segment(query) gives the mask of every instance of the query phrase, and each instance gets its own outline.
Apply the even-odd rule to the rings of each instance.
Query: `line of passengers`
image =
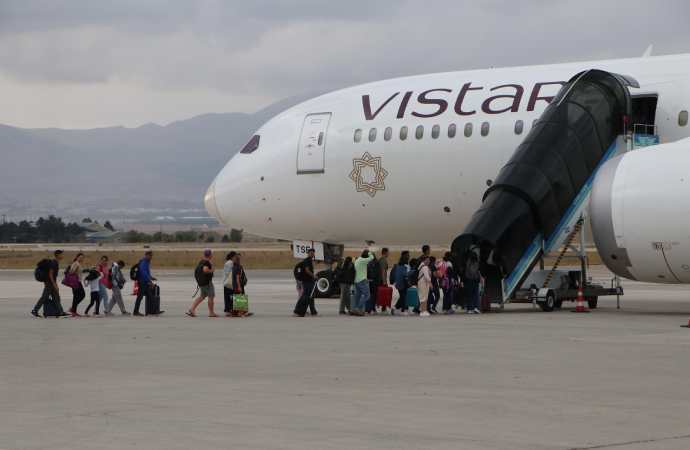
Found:
[[[56,250],[52,259],[44,259],[37,264],[34,275],[36,280],[44,284],[43,293],[31,312],[32,316],[39,317],[42,308],[44,317],[56,316],[54,317],[67,316],[78,317],[89,316],[93,308],[93,315],[97,317],[101,315],[101,307],[105,316],[111,316],[116,304],[122,315],[127,316],[132,315],[125,308],[122,293],[126,281],[123,271],[126,267],[125,262],[121,260],[110,263],[108,256],[101,256],[99,263],[91,267],[84,266],[84,253],[78,253],[64,271],[62,280],[58,284],[59,266],[64,257],[63,250]],[[152,276],[150,267],[154,252],[148,250],[142,259],[130,269],[130,279],[135,282],[136,298],[133,315],[137,316],[152,315],[156,316],[164,313],[160,308],[160,296],[156,278]],[[60,295],[60,285],[66,286],[72,293],[72,303],[68,311],[64,311]],[[81,314],[78,309],[81,303],[86,297],[86,288],[89,292],[89,304]],[[145,306],[145,315],[140,312],[142,300]]]
[[[373,315],[386,313],[407,315],[411,313],[424,317],[439,313],[437,305],[441,302],[441,314],[453,314],[458,309],[463,308],[467,314],[480,314],[479,303],[482,281],[477,254],[469,252],[463,267],[459,270],[454,268],[449,251],[439,260],[432,256],[428,245],[423,245],[421,254],[418,258],[410,259],[410,251],[403,251],[398,262],[389,270],[389,249],[383,248],[379,259],[372,251],[365,249],[358,258],[347,257],[338,264],[334,277],[340,288],[339,314],[357,316]],[[313,266],[315,251],[309,248],[308,256],[295,267],[294,273],[300,296],[293,312],[296,317],[305,317],[308,308],[312,316],[317,315],[314,300],[316,289],[316,277]],[[398,301],[392,306],[392,287],[398,291]]]

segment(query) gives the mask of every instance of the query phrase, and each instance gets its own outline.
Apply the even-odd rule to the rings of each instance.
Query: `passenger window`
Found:
[[[239,153],[248,154],[252,153],[258,149],[260,142],[260,136],[255,134]]]
[[[415,132],[416,139],[420,140],[421,139],[423,138],[424,134],[424,128],[422,125],[418,125]]]
[[[407,139],[408,133],[408,127],[404,126],[402,127],[401,127],[399,136],[401,141],[405,141]]]
[[[377,129],[375,128],[371,128],[369,132],[369,137],[368,135],[369,142],[373,142],[376,140],[377,134]]]
[[[687,126],[689,117],[689,114],[687,110],[684,110],[680,112],[678,121],[679,125],[679,126],[683,127]]]
[[[464,133],[465,137],[471,137],[473,132],[473,124],[471,123],[467,123],[464,128]]]
[[[514,131],[516,135],[521,135],[523,132],[524,128],[524,124],[523,120],[518,120],[515,122],[515,126]]]
[[[438,125],[434,125],[432,128],[432,137],[433,139],[437,139],[440,135],[440,126]]]
[[[386,141],[390,141],[392,137],[392,133],[393,131],[391,127],[387,127],[384,132],[384,140]]]
[[[453,138],[456,136],[457,130],[457,126],[454,124],[450,124],[448,128],[448,136],[449,138]]]
[[[490,129],[490,125],[489,122],[483,122],[481,128],[481,136],[486,137],[489,133]]]
[[[354,142],[357,143],[361,142],[362,136],[362,130],[360,129],[356,129],[354,133]]]

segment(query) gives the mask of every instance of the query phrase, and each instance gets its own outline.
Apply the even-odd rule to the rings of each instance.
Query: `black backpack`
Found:
[[[130,279],[135,281],[138,280],[139,270],[139,263],[137,263],[131,267],[130,270]]]
[[[305,277],[305,274],[304,261],[300,261],[300,262],[296,264],[293,270],[293,275],[296,281],[304,281]]]
[[[379,261],[375,258],[367,264],[367,278],[375,284],[380,284],[381,280],[381,271]]]
[[[418,268],[411,268],[409,272],[408,273],[407,278],[408,286],[417,286],[419,279],[419,272]]]
[[[85,278],[85,281],[89,282],[97,279],[101,277],[101,273],[98,271],[94,269],[90,269],[92,270],[89,270],[88,274]]]
[[[35,278],[37,282],[44,283],[48,281],[48,277],[50,266],[50,259],[41,259],[37,264],[34,273]]]
[[[195,269],[194,274],[195,279],[199,287],[204,287],[210,285],[212,273],[204,273],[204,266],[205,268],[207,263],[204,259],[198,263]]]

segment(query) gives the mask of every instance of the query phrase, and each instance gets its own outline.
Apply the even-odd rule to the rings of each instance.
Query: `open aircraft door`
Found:
[[[307,115],[304,122],[298,146],[297,165],[297,174],[316,174],[325,172],[325,151],[327,131],[331,116],[331,113],[318,113]]]

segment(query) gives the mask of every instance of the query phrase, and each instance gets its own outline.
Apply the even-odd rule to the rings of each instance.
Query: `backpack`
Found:
[[[293,270],[293,275],[296,281],[304,281],[306,276],[305,275],[304,261],[300,261],[300,262],[296,264]]]
[[[375,258],[367,264],[367,278],[375,284],[380,284],[381,278],[381,273],[379,261]]]
[[[41,259],[37,264],[34,273],[35,278],[37,282],[44,283],[48,281],[49,268],[50,264],[50,259]]]
[[[138,280],[139,270],[139,263],[137,263],[131,267],[130,270],[130,279],[135,281]]]
[[[85,277],[85,281],[89,282],[100,278],[101,277],[101,273],[98,271],[94,269],[90,269],[88,275]]]
[[[109,268],[107,273],[105,286],[106,286],[107,289],[112,290],[113,285],[112,280],[112,268]]]
[[[391,285],[395,284],[396,274],[396,272],[398,268],[398,264],[395,264],[392,268],[389,274],[389,284]]]
[[[211,273],[205,273],[203,268],[207,267],[207,263],[205,260],[201,260],[197,265],[194,272],[194,276],[198,286],[200,287],[204,287],[209,285],[211,281]]]
[[[417,286],[419,279],[419,272],[418,268],[410,268],[410,270],[408,273],[407,278],[407,282],[408,286]]]

